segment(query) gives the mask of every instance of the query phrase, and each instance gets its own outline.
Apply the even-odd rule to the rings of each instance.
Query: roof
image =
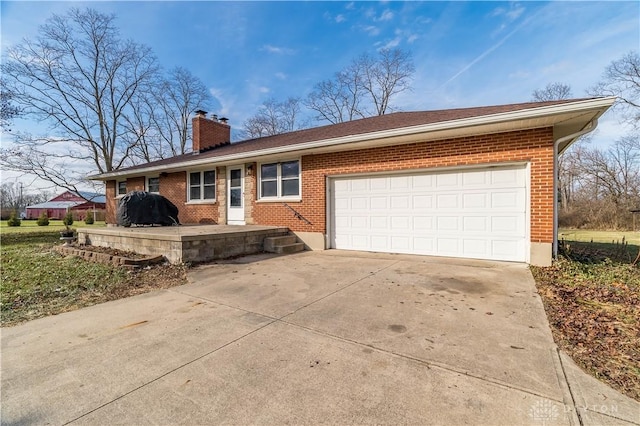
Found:
[[[263,156],[297,152],[321,152],[356,149],[366,146],[373,146],[371,141],[377,141],[377,146],[415,142],[417,134],[424,141],[487,133],[493,133],[543,127],[559,126],[558,138],[583,130],[591,120],[596,119],[612,105],[616,98],[608,97],[536,102],[430,111],[400,112],[270,136],[233,143],[202,152],[185,154],[153,162],[138,165],[90,177],[91,179],[106,180],[121,176],[134,176],[148,172],[169,171],[192,166],[246,160]],[[573,140],[568,140],[560,150],[569,145]]]
[[[79,191],[77,192],[72,192],[75,194],[90,202],[97,203],[106,203],[106,195],[104,194],[86,191]]]
[[[74,207],[79,205],[84,204],[84,202],[74,201],[49,201],[33,205],[25,207],[28,209],[66,209]]]

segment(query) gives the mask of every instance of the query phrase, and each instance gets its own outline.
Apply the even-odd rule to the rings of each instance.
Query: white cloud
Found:
[[[338,14],[335,18],[335,22],[338,23],[340,23],[346,21],[346,17],[344,15],[340,14]]]
[[[355,7],[355,2],[353,1],[349,3],[345,6],[345,9],[349,10],[353,10]]]
[[[208,90],[214,98],[220,105],[220,109],[216,113],[221,116],[228,116],[233,106],[233,101],[226,95],[222,89],[212,87]]]
[[[388,21],[392,19],[393,19],[394,15],[393,12],[387,9],[377,18],[374,18],[375,21]]]
[[[295,50],[289,48],[277,46],[269,45],[271,44],[266,44],[259,50],[262,50],[270,53],[291,55],[295,53]]]
[[[285,80],[287,79],[287,75],[285,73],[281,72],[278,72],[274,74],[276,78],[280,79],[281,80]]]
[[[402,39],[400,36],[398,36],[396,37],[384,44],[383,48],[388,49],[396,47],[399,45]]]
[[[379,28],[375,26],[370,25],[368,26],[361,26],[360,28],[370,36],[376,36],[380,33],[380,29]]]
[[[407,37],[407,41],[408,43],[412,43],[420,37],[416,34],[412,34]]]
[[[261,93],[265,93],[265,94],[270,92],[270,89],[268,87],[262,86],[258,88],[259,92]]]

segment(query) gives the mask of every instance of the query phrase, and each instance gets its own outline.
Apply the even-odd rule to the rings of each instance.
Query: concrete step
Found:
[[[275,247],[293,244],[297,242],[297,239],[295,235],[283,235],[285,236],[267,237],[264,240],[264,251],[269,252],[275,252],[274,249]]]
[[[292,244],[278,245],[274,247],[274,249],[273,253],[283,254],[287,254],[299,252],[304,251],[304,243],[294,243]]]

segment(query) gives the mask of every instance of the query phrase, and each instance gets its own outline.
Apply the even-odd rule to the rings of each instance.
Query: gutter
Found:
[[[558,252],[558,193],[559,185],[558,152],[560,144],[570,140],[574,140],[595,130],[598,124],[598,118],[594,118],[589,122],[585,128],[575,133],[559,138],[554,142],[553,151],[554,170],[553,179],[553,250],[552,252],[553,258],[557,258]]]
[[[369,133],[363,133],[330,139],[324,139],[297,144],[246,152],[218,157],[208,157],[197,160],[192,159],[174,164],[145,167],[133,170],[116,171],[102,174],[89,176],[88,179],[97,180],[107,180],[128,175],[164,171],[168,168],[177,169],[188,167],[197,167],[202,165],[228,163],[260,156],[273,155],[284,153],[362,142],[374,139],[383,139],[446,130],[467,128],[477,126],[488,125],[520,120],[528,120],[566,113],[573,113],[585,110],[590,110],[610,107],[616,99],[615,97],[608,97],[561,104],[468,118],[393,129]]]

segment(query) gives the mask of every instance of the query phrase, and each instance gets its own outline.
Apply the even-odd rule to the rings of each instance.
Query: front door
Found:
[[[231,225],[245,225],[244,206],[244,165],[227,167],[227,223]]]

